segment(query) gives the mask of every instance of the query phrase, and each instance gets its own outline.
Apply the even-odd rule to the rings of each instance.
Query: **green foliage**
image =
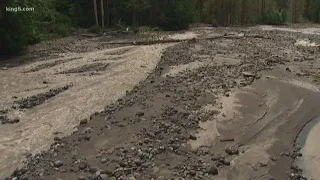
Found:
[[[35,29],[34,24],[30,23],[34,17],[34,12],[9,12],[4,10],[6,9],[1,9],[0,26],[0,55],[3,56],[14,54],[21,54],[27,44],[35,41],[34,35],[35,33]],[[5,1],[4,7],[28,7],[27,0],[15,1]]]
[[[312,22],[316,22],[320,23],[320,0],[306,0],[305,14],[304,14],[306,18],[312,21]]]
[[[56,0],[52,1],[38,0],[13,0],[11,1],[7,0],[4,4],[4,9],[0,9],[0,30],[0,46],[1,44],[0,52],[1,56],[6,56],[17,55],[21,54],[27,45],[32,44],[38,43],[44,36],[46,40],[49,37],[63,37],[69,35],[70,29],[72,25],[72,11],[70,11],[71,5],[68,0]],[[22,12],[12,12],[6,11],[5,7],[25,7],[34,8],[34,11]],[[49,35],[47,36],[42,34],[58,34],[56,35]]]
[[[93,27],[89,28],[89,32],[94,33],[100,33],[101,32],[101,28],[98,26],[91,26]]]
[[[226,26],[236,24],[259,23],[276,25],[286,23],[287,19],[294,19],[298,21],[302,16],[314,22],[320,22],[320,0],[232,0],[108,0],[104,0],[105,20],[105,28],[112,28],[124,30],[128,27],[132,29],[138,29],[142,26],[146,27],[148,31],[169,30],[179,30],[188,28],[190,23],[194,22],[211,24],[215,26],[221,25]],[[27,45],[36,43],[43,40],[67,36],[70,34],[71,29],[77,29],[77,27],[89,28],[90,32],[100,33],[101,29],[95,26],[95,16],[93,4],[93,0],[0,0],[1,7],[32,7],[36,10],[33,12],[7,12],[4,8],[0,10],[0,56],[21,54]],[[98,18],[99,24],[101,24],[101,7],[100,0],[97,0]]]
[[[278,8],[282,10],[288,9],[289,5],[289,2],[291,1],[287,0],[275,0]]]
[[[193,15],[192,2],[189,0],[173,0],[166,4],[166,7],[162,7],[166,10],[161,14],[160,22],[161,21],[159,25],[166,30],[176,30],[187,29],[189,25],[192,21],[193,19]]]
[[[268,11],[265,15],[265,16],[262,17],[262,23],[272,25],[279,25],[284,24],[287,20],[287,12],[284,10],[283,10],[279,12],[278,10],[272,9]]]

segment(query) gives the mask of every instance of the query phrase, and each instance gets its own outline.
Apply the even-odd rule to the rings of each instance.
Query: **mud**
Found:
[[[10,178],[17,177],[21,179],[156,179],[235,179],[239,180],[258,179],[304,179],[298,168],[292,168],[292,163],[299,155],[295,142],[297,136],[309,119],[319,114],[320,97],[319,86],[319,49],[315,46],[303,46],[294,43],[299,39],[309,39],[316,42],[320,37],[316,34],[306,34],[298,32],[263,30],[259,27],[251,28],[216,28],[200,27],[180,35],[170,36],[176,38],[197,35],[197,40],[168,45],[132,46],[110,49],[104,49],[83,55],[83,59],[77,60],[77,66],[68,66],[68,70],[90,65],[97,60],[110,63],[105,75],[98,80],[99,76],[90,76],[91,80],[75,81],[88,84],[84,87],[79,84],[51,99],[57,101],[56,107],[61,107],[67,96],[75,100],[71,103],[82,104],[81,112],[86,112],[79,118],[74,118],[79,112],[72,113],[69,119],[73,123],[68,123],[58,112],[72,105],[68,105],[49,115],[60,117],[60,121],[51,121],[51,123],[61,123],[60,127],[51,126],[37,133],[50,131],[54,134],[38,141],[36,145],[52,143],[50,148],[42,152],[29,150],[32,154],[25,156],[23,164],[11,174]],[[244,37],[248,35],[258,35],[265,38],[244,38],[205,40],[203,38],[226,34],[225,33]],[[112,87],[120,81],[132,82],[129,86]],[[17,163],[3,169],[4,175],[9,173]],[[7,159],[17,159],[22,156],[15,156],[5,151]],[[88,91],[95,84],[105,84]],[[63,72],[59,68],[48,72]],[[150,54],[137,63],[137,61],[149,52]],[[112,82],[107,80],[109,76],[115,78]],[[26,141],[21,147],[27,146],[30,142]],[[80,96],[87,96],[82,102]],[[151,55],[157,49],[157,55]],[[38,111],[46,111],[41,107]],[[134,64],[129,58],[135,59]],[[110,101],[111,95],[115,101]],[[148,65],[149,60],[154,62]],[[137,76],[141,78],[130,79]],[[159,49],[164,50],[161,54]]]
[[[81,59],[81,57],[74,57],[76,58],[72,58],[63,60],[57,60],[51,63],[47,63],[41,64],[29,70],[25,71],[25,73],[34,72],[44,69],[50,68],[55,66],[61,64],[74,60],[79,59]]]

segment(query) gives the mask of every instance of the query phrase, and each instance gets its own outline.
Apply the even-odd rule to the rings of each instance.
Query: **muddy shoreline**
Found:
[[[292,162],[297,153],[293,148],[296,137],[309,118],[320,113],[316,108],[319,104],[319,84],[316,80],[318,76],[314,74],[320,66],[318,47],[298,47],[294,45],[297,39],[308,38],[314,41],[320,38],[314,35],[241,28],[229,28],[227,32],[233,35],[254,35],[258,34],[271,39],[245,38],[237,39],[201,40],[201,37],[208,37],[225,33],[226,29],[210,29],[202,28],[199,40],[185,42],[166,48],[154,71],[124,96],[101,112],[80,121],[80,126],[73,128],[73,135],[64,137],[57,134],[52,138],[55,142],[48,151],[26,157],[24,166],[13,173],[11,177],[34,179],[114,179],[118,178],[141,179],[165,179],[169,178],[202,179],[290,179]],[[311,54],[315,55],[312,61],[308,60]]]

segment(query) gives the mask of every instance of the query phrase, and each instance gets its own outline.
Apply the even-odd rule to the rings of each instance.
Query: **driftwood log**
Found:
[[[188,42],[193,42],[201,40],[208,40],[227,39],[242,39],[249,38],[266,39],[270,39],[272,38],[261,36],[262,35],[257,35],[239,36],[234,36],[222,35],[224,36],[219,36],[207,38],[198,39],[196,38],[179,40],[177,39],[171,39],[157,40],[153,40],[135,41],[117,42],[103,42],[103,44],[114,45],[118,44],[131,45],[146,45],[157,44],[172,43],[183,42],[190,41]]]

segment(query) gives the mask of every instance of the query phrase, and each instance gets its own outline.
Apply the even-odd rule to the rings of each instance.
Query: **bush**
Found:
[[[101,32],[101,28],[98,26],[91,26],[93,27],[89,28],[89,32],[93,33],[97,33],[97,34]]]
[[[257,21],[264,24],[273,25],[279,25],[284,24],[287,20],[287,11],[283,10],[279,11],[274,9],[269,10],[264,16],[262,16],[260,20]]]
[[[61,24],[59,25],[58,26],[56,32],[59,36],[65,37],[69,35],[70,33],[70,26],[65,24]]]
[[[160,23],[159,25],[165,30],[178,30],[187,29],[192,21],[193,20],[193,16],[192,1],[188,0],[182,1],[184,0],[173,0],[168,3],[167,7],[162,8],[166,10],[161,14],[160,19]]]
[[[34,33],[35,28],[32,23],[33,13],[10,12],[0,9],[0,56],[5,56],[18,55],[22,53],[26,46],[30,42],[34,42]],[[14,7],[21,6],[26,2],[22,0],[18,2],[16,1],[5,1],[4,7],[9,6]]]

